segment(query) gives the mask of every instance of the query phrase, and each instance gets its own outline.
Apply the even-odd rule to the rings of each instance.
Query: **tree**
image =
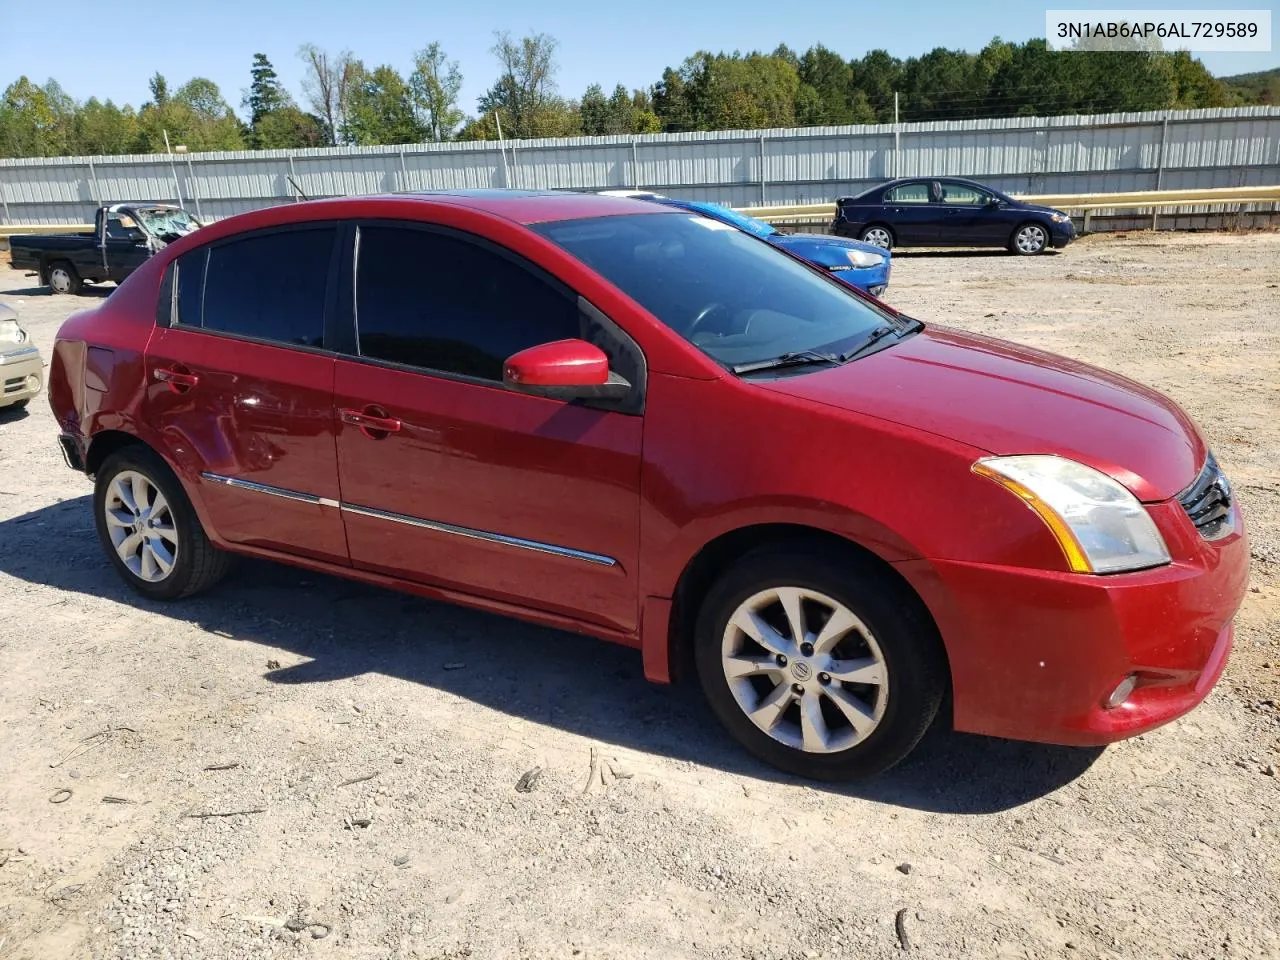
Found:
[[[265,113],[251,131],[254,149],[293,149],[324,146],[328,140],[328,131],[322,118],[304,112],[295,106],[291,105]]]
[[[110,100],[102,102],[92,97],[77,109],[75,120],[75,154],[106,155],[130,153],[138,148],[139,131],[137,115],[131,106],[119,108]]]
[[[579,107],[583,134],[587,136],[600,136],[606,133],[608,125],[609,103],[605,97],[600,84],[592,84],[587,88],[580,101]]]
[[[491,51],[501,66],[501,74],[493,86],[480,98],[479,105],[483,115],[501,109],[504,133],[516,139],[540,136],[560,136],[568,134],[547,130],[566,130],[574,126],[568,115],[573,112],[568,104],[558,97],[555,82],[557,67],[555,56],[557,41],[544,33],[531,34],[514,41],[508,32],[497,32]]]
[[[863,92],[878,122],[887,123],[894,121],[894,92],[901,89],[903,68],[902,62],[881,49],[869,51],[862,59],[850,61],[852,88]]]
[[[812,90],[817,102],[802,88],[801,93],[806,102],[803,110],[799,98],[797,102],[797,118],[800,123],[834,125],[875,122],[875,112],[865,105],[865,93],[859,98],[853,84],[853,72],[849,64],[837,54],[821,45],[809,49],[799,60],[798,71],[802,84]],[[810,119],[801,119],[801,115],[808,113]],[[855,101],[861,109],[855,110]]]
[[[661,124],[662,130],[669,132],[681,132],[696,129],[683,76],[676,70],[669,67],[663,70],[662,79],[653,88],[651,97],[653,105],[653,111]]]
[[[262,53],[254,53],[251,71],[251,84],[244,96],[242,105],[250,111],[250,127],[257,127],[260,122],[268,113],[293,105],[292,101],[280,83],[276,72],[266,55]]]
[[[409,85],[417,122],[427,138],[439,142],[452,137],[465,117],[458,107],[458,99],[463,79],[457,62],[448,60],[440,44],[433,42],[415,54],[413,70],[409,77]]]
[[[298,55],[307,67],[302,83],[304,92],[313,111],[323,122],[326,143],[333,145],[339,143],[346,124],[346,114],[352,83],[355,77],[356,61],[348,50],[333,56],[309,43],[299,47]]]
[[[684,93],[695,129],[746,129],[794,125],[796,116],[796,99],[801,85],[797,69],[786,59],[754,53],[743,55],[712,54],[702,51],[687,59],[680,70]]]
[[[4,90],[3,107],[0,148],[0,153],[10,157],[52,156],[58,154],[57,118],[44,90],[32,82],[24,75]]]
[[[164,152],[166,148],[165,137],[166,133],[170,146],[183,144],[193,151],[239,150],[244,148],[244,139],[240,123],[214,83],[206,78],[193,78],[170,96],[165,78],[158,73],[150,80],[153,100],[144,105],[138,116],[138,147],[145,152]]]
[[[351,78],[345,120],[342,135],[345,142],[361,145],[380,145],[414,143],[423,139],[423,132],[416,119],[411,91],[403,77],[391,66],[383,65],[369,72],[357,61]]]

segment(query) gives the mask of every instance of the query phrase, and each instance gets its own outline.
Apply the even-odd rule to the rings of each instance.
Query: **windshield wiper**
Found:
[[[902,335],[905,331],[894,326],[886,325],[873,330],[855,347],[839,355],[837,359],[841,362],[847,362],[856,358],[882,339],[891,334],[897,334]]]
[[[758,371],[788,367],[821,363],[840,364],[843,358],[834,355],[811,350],[802,350],[789,352],[776,357],[734,365],[730,368],[732,372],[739,375]]]

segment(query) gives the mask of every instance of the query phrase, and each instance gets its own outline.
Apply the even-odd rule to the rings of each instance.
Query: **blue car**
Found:
[[[880,297],[888,286],[891,269],[891,255],[888,250],[860,241],[836,236],[816,234],[788,234],[779,231],[769,224],[720,205],[705,202],[680,200],[642,191],[602,191],[607,194],[629,196],[691,211],[730,225],[763,239],[829,272],[836,278],[873,296]]]

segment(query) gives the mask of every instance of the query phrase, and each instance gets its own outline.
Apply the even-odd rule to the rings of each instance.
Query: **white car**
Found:
[[[43,362],[38,349],[19,323],[17,311],[8,305],[0,302],[0,410],[19,409],[26,406],[32,397],[39,393],[43,382]]]

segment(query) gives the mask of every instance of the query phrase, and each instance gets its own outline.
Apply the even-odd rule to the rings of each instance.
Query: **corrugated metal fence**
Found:
[[[297,199],[289,178],[309,197],[497,187],[572,189],[648,188],[676,196],[741,206],[825,202],[894,176],[969,176],[1015,194],[1064,194],[1280,184],[1280,107],[1248,107],[1172,112],[984,120],[544,140],[223,153],[0,160],[0,213],[6,223],[67,223],[88,221],[98,203],[120,200],[180,201],[206,220]]]

